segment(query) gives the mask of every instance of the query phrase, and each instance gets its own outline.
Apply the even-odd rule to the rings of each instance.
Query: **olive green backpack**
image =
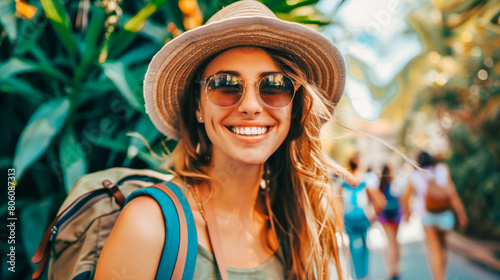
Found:
[[[33,275],[33,279],[37,279],[43,273],[47,262],[49,263],[48,276],[49,280],[71,279],[78,280],[93,279],[97,262],[103,247],[114,225],[128,196],[134,191],[155,185],[167,193],[162,183],[159,187],[155,184],[170,181],[174,176],[148,170],[136,170],[125,168],[113,168],[86,175],[79,179],[63,203],[58,212],[56,218],[46,231],[38,249],[32,259],[32,263],[39,263],[39,267]],[[178,212],[188,211],[187,216],[192,214],[186,208],[186,200],[182,198],[181,190],[176,188],[174,195],[168,194],[172,202],[181,200],[183,205],[180,210],[175,205],[180,224],[187,219],[182,212],[182,217]],[[182,231],[181,224],[180,239],[187,238],[187,233]],[[170,183],[166,189],[174,189],[175,185]],[[177,261],[170,267],[177,269]],[[179,244],[179,252],[183,250]]]

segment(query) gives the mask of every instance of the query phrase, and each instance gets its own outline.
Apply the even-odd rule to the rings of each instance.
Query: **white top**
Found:
[[[424,173],[418,170],[414,170],[410,177],[410,183],[413,188],[415,192],[414,211],[421,216],[428,214],[426,210],[425,203],[425,196],[426,196],[430,180],[436,180],[436,184],[440,187],[446,187],[448,178],[448,168],[443,164],[439,164],[434,167],[423,167],[424,170],[429,171]]]
[[[371,172],[367,172],[369,173],[366,173],[364,180],[366,184],[366,188],[371,190],[374,189],[378,189],[380,184],[380,181],[378,177],[375,173]]]

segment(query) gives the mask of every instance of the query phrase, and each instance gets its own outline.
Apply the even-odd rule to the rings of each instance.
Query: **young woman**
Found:
[[[351,268],[356,279],[366,279],[368,276],[369,252],[367,245],[367,233],[370,226],[370,217],[369,199],[366,187],[366,178],[359,171],[359,159],[356,154],[349,159],[349,171],[355,175],[342,183],[342,195],[345,209],[344,218],[345,229],[349,239],[349,246],[352,258]]]
[[[409,220],[410,213],[409,208],[409,201],[412,194],[415,194],[414,211],[418,213],[422,219],[426,236],[428,247],[428,258],[431,274],[434,280],[442,280],[446,279],[447,263],[446,240],[446,235],[448,231],[452,230],[455,222],[453,211],[456,213],[460,228],[465,228],[468,222],[468,219],[461,201],[456,191],[455,186],[452,180],[447,166],[443,163],[437,164],[435,159],[426,152],[421,152],[418,156],[417,163],[423,168],[424,172],[416,170],[412,173],[407,190],[403,198],[403,207],[406,220]],[[446,188],[449,194],[451,203],[451,209],[438,213],[433,213],[426,210],[426,195],[432,180],[437,186],[442,188]]]
[[[383,168],[380,184],[378,188],[380,192],[384,196],[386,203],[384,210],[378,212],[377,217],[383,227],[388,239],[388,245],[386,253],[386,261],[388,270],[388,280],[399,280],[399,264],[400,258],[399,249],[399,245],[397,241],[397,233],[403,213],[402,209],[400,206],[398,197],[394,196],[391,190],[391,182],[393,178],[391,168],[386,164]]]
[[[240,1],[226,7],[214,15],[205,25],[178,36],[163,47],[153,59],[146,74],[145,89],[146,110],[156,127],[166,135],[179,141],[169,160],[170,166],[191,207],[198,236],[198,250],[194,279],[219,279],[222,274],[214,260],[214,238],[220,241],[226,266],[222,268],[230,279],[330,279],[334,277],[345,279],[345,272],[340,269],[341,250],[336,238],[342,229],[340,204],[329,183],[329,169],[345,176],[344,170],[325,155],[320,148],[319,129],[325,121],[332,118],[333,111],[343,92],[345,73],[344,62],[335,46],[318,33],[302,25],[280,20],[264,5],[255,1]],[[130,201],[123,209],[100,256],[95,279],[155,279],[165,239],[165,226],[161,210],[156,201],[145,195]],[[205,211],[208,204],[213,206],[216,219],[217,236],[208,235]]]

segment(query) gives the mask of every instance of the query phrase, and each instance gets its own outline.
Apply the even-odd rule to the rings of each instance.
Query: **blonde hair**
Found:
[[[334,106],[321,89],[309,81],[310,73],[305,73],[300,69],[305,69],[285,53],[269,49],[264,49],[282,69],[285,73],[301,83],[293,101],[292,119],[299,119],[302,126],[291,126],[286,139],[277,150],[266,162],[264,176],[268,184],[269,193],[266,200],[269,211],[268,229],[275,232],[282,248],[285,269],[288,279],[302,278],[313,279],[330,279],[329,265],[334,261],[339,279],[343,278],[340,263],[338,237],[343,229],[340,199],[334,192],[330,181],[331,171],[343,176],[347,175],[347,171],[331,159],[321,150],[320,139],[320,127],[326,120],[331,119]],[[200,79],[206,66],[212,58],[208,58],[192,75],[189,85],[180,101],[181,107],[180,140],[170,157],[168,165],[176,175],[190,185],[212,180],[203,170],[210,162],[211,144],[203,126],[196,121],[196,110],[200,95],[199,86],[196,86],[194,81]]]

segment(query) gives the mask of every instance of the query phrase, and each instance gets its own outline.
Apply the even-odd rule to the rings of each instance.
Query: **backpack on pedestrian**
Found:
[[[357,233],[361,234],[365,232],[370,226],[370,222],[365,212],[366,205],[363,205],[361,197],[364,197],[364,200],[368,200],[367,196],[364,182],[359,185],[360,186],[354,187],[350,186],[346,181],[342,185],[344,189],[345,202],[348,204],[345,207],[344,222],[346,230],[350,233]]]
[[[60,208],[55,219],[46,232],[32,260],[33,264],[40,263],[32,278],[36,279],[45,273],[44,269],[48,261],[48,279],[53,280],[65,279],[80,280],[93,279],[97,263],[103,247],[124,205],[136,196],[147,195],[155,199],[161,208],[165,222],[166,230],[165,240],[169,240],[169,244],[165,243],[156,279],[191,279],[193,275],[198,243],[194,222],[189,205],[180,188],[171,182],[165,183],[173,179],[172,175],[164,174],[150,170],[136,170],[125,168],[113,168],[86,175],[77,181]]]
[[[451,199],[450,189],[448,187],[448,181],[446,186],[439,186],[436,181],[435,176],[436,178],[436,170],[434,170],[434,176],[428,182],[428,187],[425,199],[426,211],[433,213],[441,213],[448,210],[452,208]]]
[[[426,211],[434,213],[441,213],[448,210],[452,208],[451,201],[451,197],[447,188],[448,187],[442,187],[438,186],[434,180],[430,180],[428,184],[428,188],[426,196]]]
[[[391,193],[391,190],[390,185],[386,187],[384,191],[384,195],[387,201],[387,203],[383,211],[383,213],[385,217],[390,219],[398,216],[399,215],[400,207],[399,203],[398,198]]]

